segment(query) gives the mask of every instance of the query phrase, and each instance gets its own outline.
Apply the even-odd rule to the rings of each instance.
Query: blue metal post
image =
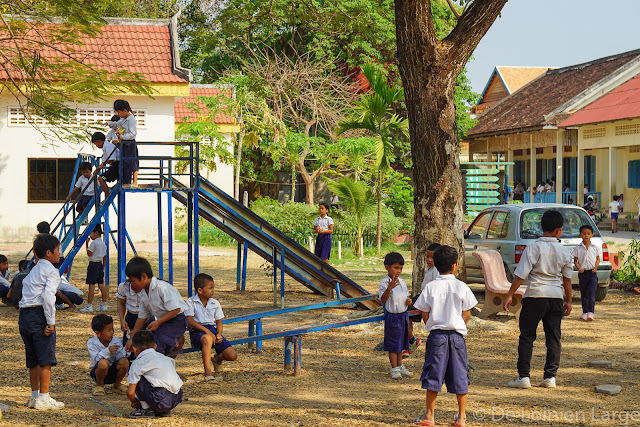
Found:
[[[171,191],[167,193],[168,198],[167,202],[168,210],[168,268],[169,280],[173,285],[173,221],[172,200],[172,196]]]
[[[273,303],[274,307],[277,307],[278,303],[277,280],[278,277],[277,272],[277,247],[275,246],[274,245],[273,252],[272,260],[273,264]]]
[[[195,244],[194,253],[194,273],[195,275],[199,274],[199,192],[200,188],[199,169],[199,142],[194,145],[196,150],[195,155],[195,181],[194,186],[195,190],[194,195],[194,246]]]
[[[248,255],[248,241],[245,240],[243,243],[243,259],[242,274],[241,291],[244,292],[246,288],[246,275],[247,271]]]
[[[301,336],[295,336],[294,339],[294,347],[293,356],[294,370],[293,375],[295,376],[299,376],[301,372]]]
[[[337,300],[341,300],[340,287],[340,282],[336,281],[335,284],[336,298]]]
[[[109,212],[109,208],[107,208],[104,215],[104,229],[103,229],[106,248],[106,254],[104,270],[104,281],[105,285],[109,286],[109,272],[110,262],[109,258],[110,254],[110,239]]]
[[[126,223],[125,218],[126,214],[125,201],[125,191],[119,187],[118,202],[119,206],[118,221],[118,228],[117,232],[118,236],[118,244],[117,248],[118,256],[118,283],[121,283],[125,281],[126,253]],[[119,171],[122,175],[122,166]]]
[[[240,290],[241,288],[241,271],[242,265],[241,267],[242,257],[242,245],[240,241],[238,241],[237,244],[237,263],[236,286],[236,290]]]
[[[262,320],[257,318],[255,323],[256,329],[256,335],[258,336],[262,335]],[[257,353],[261,353],[262,351],[262,342],[263,341],[259,340],[255,342],[256,347],[255,348],[255,349]]]
[[[253,319],[249,321],[248,326],[248,337],[253,337],[255,334],[255,319],[254,321]],[[254,343],[253,341],[248,343],[248,348],[250,349],[254,348]]]
[[[285,337],[284,342],[284,369],[286,370],[290,369],[291,365],[291,337]]]
[[[162,220],[162,202],[161,200],[162,194],[160,191],[157,195],[157,200],[158,230],[158,264],[159,262],[158,271],[158,277],[162,280],[164,279],[163,258],[163,250],[162,227],[163,229]]]
[[[284,247],[281,247],[281,266],[280,270],[281,274],[280,283],[281,305],[281,309],[285,307],[285,295],[284,297],[285,291],[285,254],[286,252]]]
[[[193,229],[193,194],[191,191],[187,191],[187,207],[188,229],[187,235],[188,257],[188,294],[189,296],[193,295],[193,267],[192,263],[193,255],[192,237]]]

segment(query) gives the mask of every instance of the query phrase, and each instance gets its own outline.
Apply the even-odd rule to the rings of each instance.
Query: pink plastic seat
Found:
[[[485,250],[471,253],[479,260],[483,273],[485,284],[485,300],[481,311],[478,317],[486,318],[496,313],[503,311],[503,304],[511,285],[506,276],[503,259],[499,252],[492,250]],[[519,318],[522,297],[525,289],[522,287],[515,292],[509,312],[513,313]]]

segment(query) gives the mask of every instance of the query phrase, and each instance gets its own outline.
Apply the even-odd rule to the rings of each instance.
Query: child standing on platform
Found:
[[[600,262],[600,249],[591,243],[591,238],[593,235],[593,228],[589,225],[584,225],[580,227],[580,235],[582,242],[574,248],[573,255],[574,265],[578,270],[579,286],[583,312],[579,320],[593,321],[595,317],[594,314],[597,288],[598,286],[597,269]]]
[[[187,328],[187,319],[184,313],[188,308],[177,289],[170,284],[153,276],[151,266],[147,260],[141,257],[134,257],[126,265],[125,272],[132,290],[137,293],[143,293],[136,323],[130,335],[135,335],[135,333],[143,329],[149,317],[155,316],[156,320],[150,322],[146,329],[152,332],[157,346],[156,351],[167,356],[175,350],[182,348],[184,341],[184,334]],[[126,350],[130,351],[132,341],[127,341]]]
[[[120,147],[120,156],[125,158],[122,163],[123,174],[122,185],[128,185],[137,186],[137,179],[139,167],[138,152],[136,143],[137,129],[137,123],[130,106],[128,102],[124,100],[116,100],[114,103],[114,109],[120,120],[115,123],[116,132],[118,132],[121,140]],[[111,128],[113,122],[108,122]]]
[[[404,264],[403,256],[395,251],[385,255],[384,264],[388,274],[379,284],[379,295],[385,309],[384,350],[388,352],[391,366],[390,375],[392,379],[400,379],[404,376],[411,376],[414,374],[407,370],[402,361],[402,352],[409,349],[409,321],[407,309],[411,302],[406,284],[400,277]]]
[[[413,420],[415,425],[431,426],[435,425],[435,403],[443,383],[446,383],[447,391],[456,395],[458,404],[458,413],[454,418],[454,426],[464,426],[466,422],[466,405],[469,382],[466,343],[464,338],[467,334],[467,323],[470,317],[470,310],[477,304],[477,300],[466,283],[456,279],[454,275],[457,270],[458,253],[454,248],[444,245],[435,249],[433,256],[435,267],[441,273],[425,287],[415,305],[422,313],[426,328],[429,333],[426,344],[425,361],[421,378],[422,388],[426,390],[426,411],[424,415]]]
[[[94,196],[94,186],[92,182],[90,185],[90,179],[92,175],[92,165],[88,162],[82,162],[79,167],[81,174],[77,180],[74,188],[64,201],[68,202],[79,193],[81,194],[76,203],[76,211],[81,214]]]
[[[56,343],[55,322],[55,295],[59,283],[61,279],[59,270],[52,265],[60,259],[60,243],[56,237],[48,234],[39,234],[34,241],[33,248],[38,259],[37,263],[23,281],[22,297],[19,304],[19,331],[25,346],[26,360],[26,365],[29,370],[31,390],[31,395],[27,407],[39,410],[61,410],[65,404],[50,397],[49,390],[51,375],[51,367],[57,364],[55,352]]]
[[[547,351],[543,380],[540,387],[556,388],[556,377],[561,355],[561,323],[563,316],[569,316],[571,309],[572,292],[571,279],[573,271],[573,265],[569,251],[557,242],[561,236],[564,219],[560,212],[548,209],[541,218],[541,228],[544,235],[525,248],[520,261],[514,273],[515,278],[504,302],[504,308],[507,312],[511,306],[513,295],[528,277],[528,286],[523,296],[519,324],[520,332],[517,363],[518,377],[507,384],[511,388],[530,388],[530,365],[537,328],[540,322],[543,321]],[[563,303],[563,288],[565,299]]]
[[[327,215],[329,208],[328,204],[322,203],[319,206],[319,217],[316,218],[313,223],[313,232],[318,234],[315,247],[315,254],[323,260],[323,261],[328,263],[331,250],[331,241],[334,225],[333,220]]]
[[[105,314],[99,314],[93,317],[91,324],[92,329],[95,335],[87,341],[87,346],[91,362],[89,368],[91,378],[97,383],[92,392],[93,396],[100,396],[105,395],[104,384],[113,384],[113,393],[120,394],[125,394],[126,391],[122,387],[122,381],[127,374],[129,367],[129,362],[121,340],[114,336],[114,328],[113,319],[109,316]]]
[[[96,283],[101,293],[102,303],[94,310],[97,312],[106,312],[108,309],[107,305],[108,295],[108,291],[104,283],[104,266],[106,262],[106,245],[101,237],[102,231],[101,227],[98,223],[90,235],[91,245],[87,240],[87,254],[89,258],[89,264],[87,268],[86,284],[89,285],[87,304],[80,312],[85,313],[91,313],[94,311],[92,303],[94,296]]]
[[[127,396],[131,402],[131,406],[136,409],[129,414],[131,418],[166,417],[171,415],[171,411],[182,401],[183,392],[181,388],[183,383],[175,369],[175,361],[157,352],[153,334],[148,331],[139,331],[132,336],[132,348],[136,357],[131,366],[127,380],[129,387],[127,391]]]
[[[224,316],[220,303],[214,297],[214,279],[209,275],[201,273],[194,278],[194,286],[197,293],[186,300],[188,308],[185,313],[190,329],[190,338],[192,346],[201,349],[206,381],[214,380],[211,369],[212,362],[216,374],[223,374],[222,361],[234,361],[237,357],[237,352],[222,334],[223,328],[222,320]],[[216,356],[211,355],[212,346],[215,350]]]

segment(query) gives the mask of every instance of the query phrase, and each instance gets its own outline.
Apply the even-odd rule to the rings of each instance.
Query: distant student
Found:
[[[13,305],[16,309],[19,309],[19,303],[22,296],[22,280],[26,277],[28,273],[27,268],[29,261],[25,259],[19,261],[18,268],[19,268],[19,272],[15,274],[11,282],[10,290],[7,295],[7,299],[10,300]]]
[[[137,180],[139,165],[137,146],[135,141],[137,134],[137,124],[131,108],[128,102],[124,100],[116,100],[114,103],[114,110],[121,120],[116,123],[116,132],[119,132],[121,140],[120,152],[120,156],[124,158],[122,166],[123,172],[122,185],[130,185],[137,186]],[[112,122],[108,122],[110,128]]]
[[[315,254],[323,260],[323,261],[328,263],[331,250],[331,239],[334,227],[333,220],[327,215],[329,208],[328,204],[322,203],[319,206],[319,217],[316,218],[313,223],[313,233],[318,234],[315,247]]]
[[[619,208],[619,212],[622,213],[624,212],[624,203],[623,194],[621,194],[618,196]]]
[[[56,309],[64,309],[66,304],[70,307],[68,309],[72,311],[76,309],[76,306],[81,305],[83,301],[82,297],[83,293],[80,289],[70,284],[64,276],[62,276],[56,294]]]
[[[609,208],[612,221],[612,233],[618,232],[617,231],[617,223],[619,212],[619,208],[620,206],[618,200],[619,199],[617,195],[613,195],[613,201],[609,204]]]
[[[36,227],[38,234],[50,234],[50,225],[47,221],[43,221],[38,223]],[[53,264],[55,268],[60,268],[66,258],[60,254],[59,261]],[[27,271],[30,271],[36,264],[35,256],[34,259],[30,260],[27,266]],[[69,271],[68,270],[63,273],[65,274]]]
[[[56,237],[48,234],[39,234],[33,242],[34,251],[39,260],[29,274],[23,279],[22,298],[19,304],[19,330],[25,346],[26,360],[26,365],[30,372],[31,396],[27,407],[39,410],[61,410],[65,404],[50,397],[49,390],[51,374],[51,367],[57,364],[55,352],[56,343],[55,322],[55,295],[60,279],[60,272],[51,264],[59,261],[60,243]]]
[[[101,132],[95,132],[92,136],[91,142],[103,151],[100,165],[94,170],[94,175],[97,175],[99,183],[106,197],[110,195],[110,190],[107,184],[118,180],[119,176],[120,158],[119,150],[113,142],[106,139],[105,135]],[[106,168],[108,169],[101,173],[101,171]]]
[[[81,174],[77,180],[75,186],[71,193],[67,197],[64,201],[68,202],[79,193],[81,194],[76,203],[76,211],[81,214],[94,196],[94,186],[92,182],[90,185],[90,179],[92,175],[92,165],[88,162],[81,162],[80,167]]]
[[[9,280],[10,278],[10,273],[8,261],[7,257],[4,255],[0,255],[0,297],[2,300],[6,300],[10,290],[11,284]]]
[[[438,270],[435,266],[434,261],[434,253],[437,248],[441,246],[439,243],[432,243],[427,247],[426,260],[427,271],[425,273],[421,287],[423,291],[427,284],[431,282],[436,279],[439,274]]]
[[[96,283],[101,293],[102,302],[95,310],[97,312],[104,312],[108,311],[107,303],[108,299],[108,290],[104,284],[104,266],[106,262],[106,245],[101,237],[102,231],[100,224],[98,223],[90,235],[91,245],[87,239],[87,252],[89,263],[87,268],[86,283],[89,287],[87,302],[86,306],[79,311],[83,313],[92,313],[94,309],[92,305]]]
[[[454,275],[457,271],[458,253],[453,247],[443,245],[435,249],[433,256],[435,267],[441,273],[425,287],[414,306],[422,311],[426,329],[429,333],[426,345],[425,362],[421,378],[422,388],[426,390],[426,413],[412,421],[417,425],[435,425],[435,403],[443,383],[446,383],[447,391],[456,395],[458,404],[458,413],[454,418],[454,425],[463,427],[466,423],[466,408],[468,388],[470,382],[468,374],[467,353],[465,338],[467,334],[467,323],[470,317],[470,310],[477,304],[477,300],[466,283],[456,279]]]
[[[125,272],[132,290],[137,293],[143,293],[136,323],[130,335],[135,335],[135,333],[143,329],[149,317],[155,316],[156,320],[152,322],[145,328],[153,333],[157,345],[156,349],[160,354],[168,355],[175,350],[182,348],[184,341],[184,334],[187,328],[187,319],[184,313],[188,308],[177,289],[170,284],[154,277],[150,263],[143,257],[134,257],[126,265]],[[132,341],[127,341],[126,350],[130,351]]]
[[[530,365],[537,328],[541,320],[544,325],[547,353],[543,380],[540,387],[556,388],[556,377],[561,355],[561,323],[563,316],[570,315],[572,294],[571,279],[573,271],[573,265],[569,251],[558,243],[564,222],[563,214],[554,210],[546,210],[541,219],[541,228],[544,235],[525,248],[520,261],[514,273],[515,278],[504,302],[504,308],[507,312],[511,306],[513,295],[527,277],[528,285],[522,300],[522,307],[519,320],[520,335],[518,349],[518,377],[507,384],[510,388],[530,388]],[[563,302],[563,289],[565,298]]]
[[[586,204],[588,200],[587,199],[589,195],[590,188],[589,184],[585,184],[584,186],[583,193],[584,200],[584,204]]]
[[[91,323],[91,327],[95,335],[87,341],[87,347],[90,358],[89,375],[95,381],[96,385],[93,389],[92,395],[97,396],[105,395],[104,384],[113,384],[113,393],[120,394],[125,394],[126,392],[122,386],[122,381],[127,374],[129,367],[129,362],[121,340],[114,336],[114,326],[113,319],[109,316],[105,314],[99,314],[94,316]]]
[[[403,375],[409,377],[413,375],[403,364],[402,355],[403,351],[409,350],[409,322],[407,309],[411,302],[408,289],[404,280],[399,277],[402,272],[404,261],[402,255],[396,252],[391,252],[385,256],[384,265],[388,275],[382,279],[379,285],[379,295],[385,309],[384,343],[383,350],[388,352],[391,366],[390,375],[392,379],[401,379]]]
[[[589,225],[584,225],[580,227],[580,235],[582,242],[573,249],[573,256],[574,264],[578,271],[579,285],[583,312],[579,320],[584,320],[593,321],[595,317],[594,313],[595,309],[596,294],[598,285],[597,270],[600,260],[600,248],[590,242],[593,235],[593,228]]]
[[[166,417],[171,415],[171,411],[182,401],[183,392],[181,388],[183,383],[175,369],[175,361],[157,352],[153,334],[149,331],[137,331],[132,338],[132,346],[136,359],[132,362],[127,381],[129,385],[127,396],[131,402],[131,406],[137,409],[130,413],[130,418]]]
[[[46,221],[42,221],[38,223],[36,227],[38,233],[41,234],[50,234],[50,224]]]
[[[201,273],[194,278],[194,286],[197,293],[186,300],[188,308],[185,313],[190,329],[190,338],[192,346],[201,349],[206,381],[214,380],[211,368],[212,362],[216,373],[220,375],[223,371],[222,361],[235,361],[237,357],[237,352],[222,334],[223,328],[222,320],[224,315],[219,301],[213,298],[214,294],[214,279],[209,275]],[[211,355],[212,346],[215,350],[216,356]]]

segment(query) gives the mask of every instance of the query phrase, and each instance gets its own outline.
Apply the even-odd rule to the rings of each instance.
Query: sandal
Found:
[[[425,426],[435,426],[435,423],[430,421],[424,420],[421,419],[421,416],[418,416],[411,421],[414,425]]]
[[[464,425],[460,424],[457,422],[458,418],[458,415],[460,414],[456,414],[455,416],[454,414],[454,421],[453,423],[455,427],[465,427],[466,425],[466,424]]]
[[[214,381],[215,379],[216,378],[212,375],[208,375],[204,377],[204,381]]]
[[[96,386],[93,388],[92,395],[95,396],[104,396],[105,394],[104,386]]]

